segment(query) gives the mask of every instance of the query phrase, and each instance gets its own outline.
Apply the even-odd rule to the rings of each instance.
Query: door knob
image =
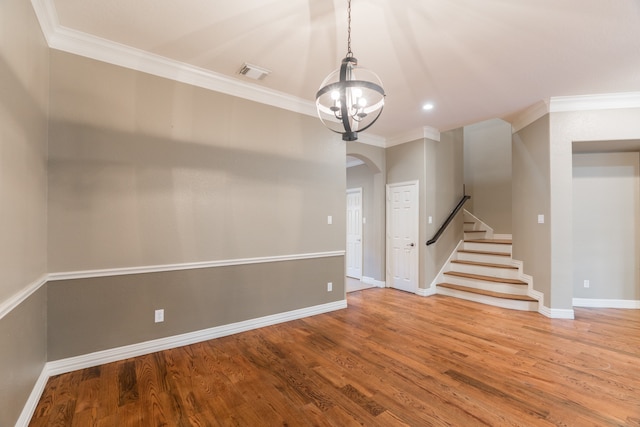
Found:
[[[411,244],[407,244],[407,246],[413,247],[416,245],[413,243],[409,243]]]

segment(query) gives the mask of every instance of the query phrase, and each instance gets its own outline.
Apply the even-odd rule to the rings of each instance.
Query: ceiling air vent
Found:
[[[243,75],[249,78],[256,80],[261,80],[268,75],[272,71],[250,64],[244,63],[242,67],[239,71],[239,74]]]

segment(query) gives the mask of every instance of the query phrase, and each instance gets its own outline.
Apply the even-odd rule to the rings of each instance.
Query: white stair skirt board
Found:
[[[450,289],[438,287],[437,294],[445,295],[480,303],[494,306],[504,308],[525,311],[538,311],[538,302],[525,301],[499,298]]]

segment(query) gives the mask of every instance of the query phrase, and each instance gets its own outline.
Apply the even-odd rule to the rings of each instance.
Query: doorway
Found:
[[[401,290],[416,293],[418,286],[418,272],[419,250],[417,246],[419,213],[418,208],[418,181],[405,183],[387,184],[387,280],[388,286]]]

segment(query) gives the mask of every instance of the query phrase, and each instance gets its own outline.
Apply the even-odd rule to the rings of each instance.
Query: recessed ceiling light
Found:
[[[423,105],[422,109],[426,111],[431,110],[434,108],[434,104],[430,103],[427,103]]]

